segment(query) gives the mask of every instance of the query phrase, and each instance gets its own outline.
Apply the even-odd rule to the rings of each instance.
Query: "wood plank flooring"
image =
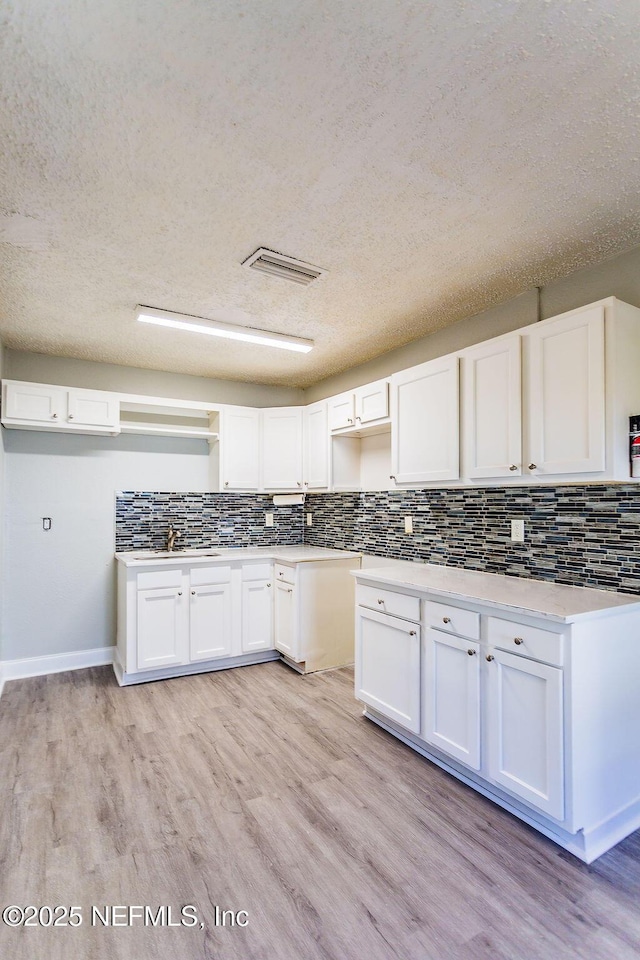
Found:
[[[0,906],[35,904],[82,906],[83,926],[11,929],[0,922],[0,957],[12,960],[317,960],[623,960],[640,957],[640,832],[588,867],[437,768],[364,719],[353,697],[353,676],[348,668],[302,678],[279,662],[120,689],[108,667],[7,683],[0,703]],[[174,923],[183,904],[193,904],[204,927],[91,926],[91,905],[171,905]],[[248,912],[248,927],[216,926],[216,908]]]

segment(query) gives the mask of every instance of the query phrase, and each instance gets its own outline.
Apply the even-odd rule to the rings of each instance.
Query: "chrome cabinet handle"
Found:
[[[384,605],[385,602],[384,599],[378,599],[377,602],[380,605]]]
[[[448,624],[451,622],[451,618],[449,617],[443,617],[443,622],[444,624]]]
[[[69,415],[68,413],[68,419],[70,420],[74,419],[74,415],[70,413]]]
[[[517,471],[518,467],[517,465],[513,464],[509,466],[509,470],[513,472],[513,471]]]
[[[395,481],[393,482],[397,482],[397,480],[396,476],[392,475],[390,475],[389,479]]]
[[[475,650],[470,648],[470,649],[466,650],[469,656],[473,656],[477,653],[476,652]]]
[[[347,418],[347,422],[351,424],[353,423],[353,419],[351,418]]]
[[[192,590],[191,593],[192,596],[195,596],[196,595],[196,591],[194,590]]]
[[[293,592],[293,588],[288,588],[286,591],[286,592],[291,593]]]
[[[225,481],[225,487],[228,487],[229,485],[229,481]]]
[[[58,418],[58,414],[57,413],[53,413],[52,416],[53,419],[57,419]]]
[[[487,663],[488,662],[490,662],[494,660],[495,659],[493,655],[490,654],[486,656]]]
[[[182,591],[180,590],[177,595],[180,596],[182,596]]]
[[[272,585],[269,581],[267,584],[267,588],[268,587],[270,588]]]
[[[418,631],[412,630],[408,632],[410,636],[416,636]]]
[[[537,469],[537,465],[535,463],[531,463],[527,466],[529,470],[533,470]]]
[[[521,645],[524,643],[523,638],[519,637],[515,637],[514,639],[514,643],[517,645]]]

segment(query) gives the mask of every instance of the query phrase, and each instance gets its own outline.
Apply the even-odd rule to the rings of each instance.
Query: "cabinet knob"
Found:
[[[531,463],[527,466],[529,470],[533,470],[537,469],[537,465],[535,463]]]
[[[514,643],[517,645],[521,645],[524,643],[523,638],[519,637],[515,637],[514,639]]]
[[[289,588],[285,591],[288,593],[292,593],[293,592],[293,588]]]
[[[382,599],[378,599],[377,602],[380,605],[384,605],[384,602],[386,602]]]
[[[408,632],[410,636],[416,636],[418,631],[412,630]]]
[[[392,475],[390,475],[389,479],[395,482],[396,482],[396,476]]]
[[[517,465],[513,464],[509,466],[509,470],[513,472],[516,471],[517,471],[518,467]]]
[[[444,624],[448,624],[451,622],[451,618],[449,617],[443,617],[443,622]]]
[[[301,481],[297,481],[297,485],[299,488],[302,484],[301,483]]]
[[[347,418],[347,422],[351,424],[352,422],[353,424],[353,419],[351,418]]]
[[[229,481],[225,481],[225,487],[228,487],[229,485]]]
[[[356,419],[356,421],[360,421],[361,423],[361,417],[357,416]]]
[[[58,414],[57,413],[53,413],[52,416],[53,419],[57,419],[58,418]]]
[[[267,584],[267,588],[268,587],[270,588],[272,584],[269,581]]]
[[[182,591],[180,590],[177,595],[180,596],[182,596]]]
[[[470,649],[467,650],[468,655],[470,656],[474,656],[476,652],[475,650],[470,648]]]
[[[69,415],[68,413],[68,419],[70,420],[74,419],[74,415],[70,413]]]
[[[490,662],[494,660],[495,659],[493,655],[490,654],[486,656],[487,663],[488,662]]]
[[[196,591],[194,590],[192,590],[191,593],[192,596],[195,596],[196,595]]]

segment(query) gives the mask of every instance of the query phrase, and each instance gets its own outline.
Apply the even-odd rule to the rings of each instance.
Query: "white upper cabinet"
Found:
[[[221,461],[222,489],[251,490],[258,490],[260,482],[260,410],[252,408],[230,407],[224,409],[222,416],[221,439]]]
[[[449,356],[427,362],[394,375],[391,379],[391,419],[392,423],[391,446],[392,475],[397,484],[414,484],[424,482],[455,480],[459,477],[459,405],[458,356]]]
[[[322,401],[304,408],[303,416],[304,456],[303,482],[308,489],[325,489],[329,488],[330,468],[330,454],[327,412],[327,401]]]
[[[605,352],[604,307],[600,305],[533,326],[524,331],[528,361],[526,403],[527,429],[527,454],[526,473],[530,475],[550,475],[591,473],[605,470]]]
[[[302,488],[302,407],[281,407],[262,410],[262,487],[266,490],[294,490]]]
[[[64,432],[103,433],[115,434],[120,431],[120,407],[117,395],[104,391],[88,390],[17,381],[3,381],[3,423],[8,426],[18,426],[28,429]]]
[[[329,399],[328,406],[329,427],[331,431],[345,428],[356,427],[375,421],[384,419],[389,416],[389,380],[379,380],[356,389]]]
[[[522,470],[521,337],[516,334],[495,339],[465,350],[461,356],[462,396],[462,475],[471,479],[513,477],[521,476]]]

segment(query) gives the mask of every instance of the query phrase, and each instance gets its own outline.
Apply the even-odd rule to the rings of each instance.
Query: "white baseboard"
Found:
[[[0,662],[0,695],[4,685],[7,681],[85,668],[95,666],[112,664],[114,659],[115,647],[104,647],[47,656],[18,659]]]

